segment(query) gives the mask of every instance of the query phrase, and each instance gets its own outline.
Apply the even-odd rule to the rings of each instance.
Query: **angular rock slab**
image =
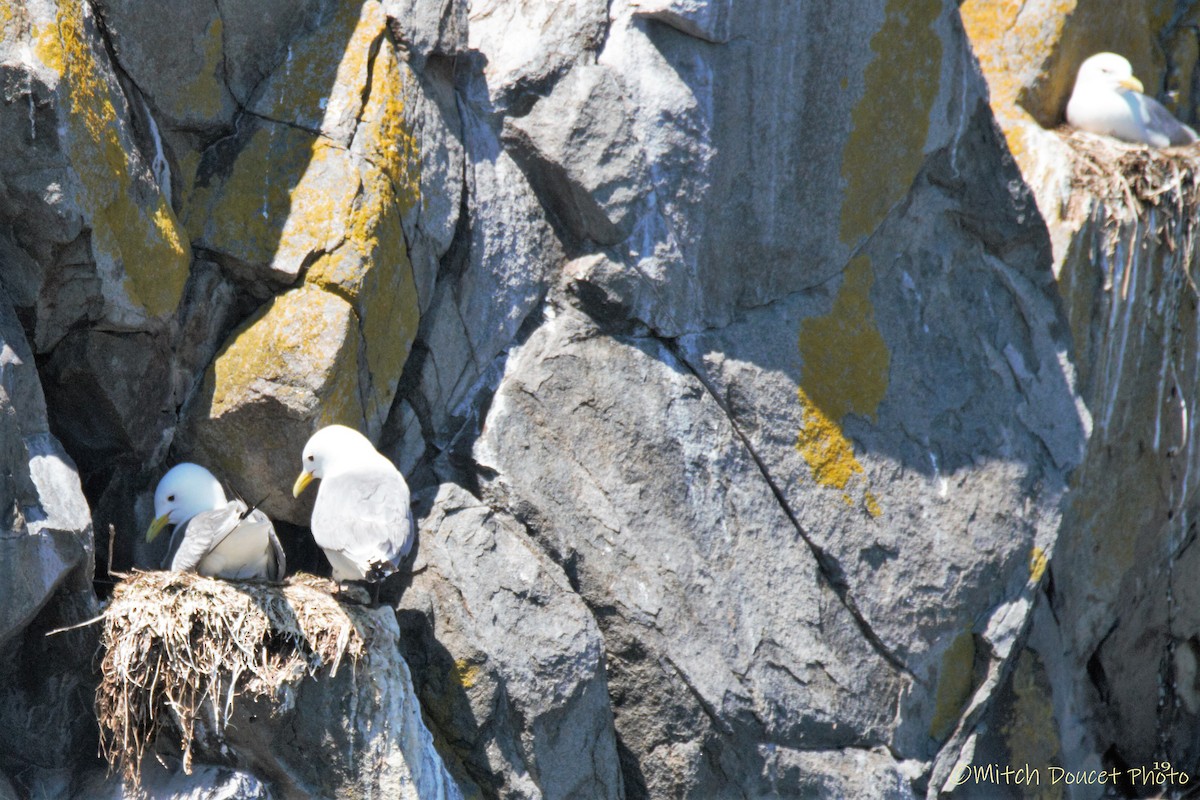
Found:
[[[451,250],[452,267],[435,286],[432,305],[423,319],[421,333],[424,357],[420,362],[417,391],[421,399],[419,411],[427,416],[422,425],[441,447],[449,443],[471,411],[480,385],[494,385],[498,369],[495,362],[513,344],[522,326],[536,311],[564,257],[562,246],[535,193],[515,159],[503,147],[487,116],[486,84],[476,77],[465,86],[466,99],[461,103],[465,166],[466,246]]]
[[[506,120],[506,138],[512,141],[516,154],[525,161],[527,174],[540,183],[543,194],[553,202],[547,202],[575,238],[612,246],[630,236],[638,215],[646,213],[644,198],[648,177],[641,149],[634,134],[624,93],[613,72],[603,66],[579,65],[557,82],[551,94],[538,102],[527,115]]]
[[[143,330],[160,326],[177,307],[183,291],[191,255],[188,239],[159,187],[134,132],[130,110],[88,3],[67,0],[56,5],[20,5],[2,27],[0,61],[5,61],[5,102],[0,105],[0,130],[7,144],[0,162],[0,220],[15,227],[16,238],[42,269],[43,279],[37,302],[34,347],[45,352],[73,325],[81,321],[102,322],[116,330]]]
[[[91,579],[93,540],[90,514],[75,467],[55,437],[50,433],[42,390],[31,352],[16,316],[6,298],[0,294],[0,453],[6,466],[0,484],[0,572],[6,579],[0,582],[0,643],[10,640],[28,624],[72,573],[79,571],[78,585],[86,585]]]
[[[304,678],[286,690],[281,707],[249,702],[237,706],[224,736],[251,771],[270,781],[283,797],[384,798],[403,800],[462,800],[463,795],[434,746],[434,740],[424,721],[407,663],[400,654],[399,631],[393,610],[385,607],[373,610],[369,656],[356,664],[343,663],[336,676],[323,674],[318,681]],[[211,757],[220,758],[225,754],[219,749]]]
[[[225,24],[218,3],[180,4],[171,8],[169,25],[157,14],[147,14],[144,7],[127,0],[104,0],[96,4],[110,38],[117,62],[154,107],[162,123],[168,127],[197,130],[218,129],[230,124],[237,109],[235,100],[226,82]],[[264,43],[266,37],[258,37],[257,42]]]
[[[361,428],[364,421],[364,401],[359,382],[362,344],[357,317],[349,302],[336,295],[309,284],[278,296],[234,332],[205,373],[204,380],[186,411],[176,445],[181,456],[204,464],[227,480],[249,502],[257,502],[269,516],[307,526],[312,505],[294,501],[290,492],[306,439],[318,428],[335,423]]]
[[[620,2],[611,4],[609,28],[596,64],[612,73],[621,91],[608,92],[590,127],[593,141],[614,118],[624,118],[632,131],[631,144],[622,144],[620,159],[645,162],[647,177],[637,191],[642,200],[616,230],[631,232],[608,254],[622,269],[596,278],[604,288],[623,298],[629,315],[668,337],[729,323],[739,309],[760,306],[827,281],[904,198],[925,157],[952,138],[961,98],[961,73],[968,68],[955,4],[938,0],[907,3],[853,2],[847,9],[859,25],[830,26],[821,7],[802,4],[763,7],[736,16],[711,3],[711,15],[686,2]],[[578,159],[561,157],[545,172],[548,179],[579,166]],[[604,186],[606,172],[591,166],[578,186]],[[505,51],[482,37],[477,44],[490,59]]]
[[[142,786],[147,796],[164,800],[274,800],[268,785],[249,772],[204,764],[194,765],[191,774],[184,773],[180,764],[173,764],[171,769],[164,768],[153,756],[148,756],[142,763]],[[84,784],[74,796],[75,800],[126,800],[130,796],[120,774],[97,773],[85,779]]]
[[[765,766],[759,748],[768,743],[801,749],[879,746],[891,738],[899,697],[915,688],[869,640],[831,586],[728,417],[692,372],[659,339],[605,336],[574,310],[565,310],[540,327],[510,358],[474,453],[487,480],[485,496],[523,522],[544,550],[560,563],[599,621],[607,649],[610,687],[627,791],[633,796],[723,796],[755,787]]]
[[[468,6],[468,36],[470,49],[478,51],[486,57],[485,73],[491,105],[504,110],[556,79],[586,54],[593,53],[603,40],[608,24],[608,4],[602,0],[584,0],[567,4],[529,4],[509,2],[505,0],[488,0]]]
[[[405,220],[421,202],[420,159],[406,100],[419,95],[416,77],[398,57],[388,38],[385,16],[378,2],[366,2],[344,7],[313,34],[297,39],[294,66],[283,65],[272,74],[259,95],[258,118],[247,122],[236,136],[206,152],[200,164],[188,221],[194,237],[233,273],[263,294],[301,278],[351,302],[361,332],[363,353],[358,379],[364,402],[362,412],[368,434],[376,438],[389,411],[419,323],[421,301],[406,238]],[[421,274],[424,290],[431,291],[432,275]],[[426,252],[425,266],[437,257]],[[339,87],[327,98],[327,85]]]
[[[424,712],[437,733],[442,751],[451,750],[463,773],[487,795],[514,798],[620,798],[624,796],[605,675],[603,641],[590,611],[571,589],[560,567],[544,556],[515,520],[494,512],[457,486],[443,483],[423,524],[412,584],[404,592],[399,613],[406,657],[413,669]]]
[[[39,377],[21,326],[6,297],[0,292],[0,464],[4,465],[0,481],[0,645],[0,765],[17,780],[23,796],[61,796],[67,791],[79,752],[95,752],[96,730],[90,713],[94,684],[90,670],[97,639],[86,629],[48,637],[47,630],[74,625],[95,616],[97,608],[92,586],[93,536],[91,517],[74,464],[49,430]],[[7,782],[0,781],[0,795]]]

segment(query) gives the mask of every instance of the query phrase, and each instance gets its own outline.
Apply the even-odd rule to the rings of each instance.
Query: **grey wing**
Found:
[[[257,523],[265,523],[267,526],[269,542],[272,553],[271,563],[268,568],[267,579],[274,581],[282,581],[286,574],[286,560],[284,551],[273,526],[268,517],[261,511],[256,508],[251,511],[249,515],[250,519]]]
[[[200,513],[176,527],[164,565],[172,571],[195,571],[203,558],[235,529],[240,519],[240,514],[236,504],[231,503],[223,508]]]
[[[1170,145],[1184,145],[1197,141],[1197,134],[1192,128],[1180,122],[1163,106],[1153,98],[1145,97],[1145,104],[1148,120],[1148,128],[1167,137]]]
[[[411,548],[414,529],[407,485],[397,471],[383,472],[365,470],[322,482],[312,519],[314,537],[323,549],[339,551],[362,568],[385,560],[395,566]]]

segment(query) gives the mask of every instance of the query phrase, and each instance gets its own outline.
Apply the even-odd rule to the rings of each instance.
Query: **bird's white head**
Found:
[[[342,466],[355,464],[373,457],[379,457],[370,440],[354,429],[340,425],[330,425],[319,430],[310,437],[302,452],[302,470],[293,487],[293,496],[298,497],[313,479],[322,479]]]
[[[228,501],[225,492],[215,477],[205,468],[193,463],[181,463],[170,470],[161,478],[155,492],[155,518],[146,534],[147,541],[152,541],[167,524],[181,524],[199,513],[221,507]]]
[[[1080,67],[1077,76],[1076,87],[1083,85],[1102,87],[1115,91],[1128,90],[1144,94],[1144,88],[1140,81],[1134,76],[1130,62],[1118,53],[1103,52],[1094,55],[1085,60]]]

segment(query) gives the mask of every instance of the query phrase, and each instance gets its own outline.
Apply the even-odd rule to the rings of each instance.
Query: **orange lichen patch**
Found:
[[[123,101],[113,87],[116,82],[103,73],[85,25],[84,8],[77,0],[67,0],[59,5],[57,21],[34,32],[35,55],[45,64],[61,71],[65,82],[69,112],[65,117],[67,129],[64,135],[66,148],[82,188],[79,201],[92,228],[92,250],[102,273],[120,274],[128,299],[154,317],[172,313],[181,299],[190,261],[190,247],[174,214],[148,174],[137,176],[120,134],[124,128],[124,118],[117,108]]]
[[[361,321],[371,385],[366,410],[368,419],[386,412],[397,389],[401,372],[415,338],[420,316],[416,298],[416,290],[397,207],[386,179],[378,174],[353,203],[347,239],[335,252],[319,259],[308,271],[306,281],[345,298],[352,303]]]
[[[405,67],[398,61],[390,48],[382,48],[373,64],[369,101],[364,109],[363,118],[355,137],[355,147],[390,180],[402,214],[407,213],[418,202],[420,195],[420,155],[416,137],[406,115],[403,99],[405,92]]]
[[[870,293],[874,280],[870,258],[860,254],[846,267],[843,282],[828,315],[803,320],[798,344],[803,360],[803,372],[798,394],[802,407],[803,426],[798,436],[797,447],[819,485],[844,492],[854,476],[864,472],[841,428],[841,422],[847,414],[853,413],[873,419],[887,390],[890,353],[875,323]],[[880,511],[878,501],[868,493],[869,499],[863,499],[870,514],[877,517]]]
[[[873,518],[878,518],[882,513],[882,509],[877,499],[870,491],[864,493],[864,505],[869,515]]]
[[[203,241],[205,245],[252,264],[276,263],[283,272],[295,273],[307,253],[332,248],[341,235],[335,223],[345,216],[354,187],[347,184],[342,166],[345,152],[315,135],[289,126],[266,124],[257,129],[243,145],[225,180],[195,187],[187,223],[192,236]]]
[[[852,112],[853,129],[842,154],[842,176],[846,184],[840,223],[841,240],[853,248],[876,229],[891,208],[905,196],[922,164],[932,108],[939,89],[943,43],[933,27],[943,10],[940,0],[891,0],[887,5],[885,22],[870,40],[875,57],[865,71],[865,91]]]
[[[865,91],[852,112],[853,129],[842,154],[842,174],[845,184],[839,230],[841,242],[855,249],[874,232],[894,206],[905,197],[923,163],[933,107],[939,92],[943,49],[936,25],[944,10],[939,0],[889,1],[883,24],[870,40],[875,56],[864,73]],[[870,259],[860,254],[847,265],[842,286],[828,315],[804,320],[798,341],[804,365],[798,394],[802,407],[803,426],[796,445],[819,485],[843,492],[864,471],[840,425],[850,412],[873,419],[888,387],[890,353],[875,323],[870,291],[874,279]],[[862,503],[872,517],[881,515],[880,502],[863,487]]]
[[[1064,24],[1076,5],[1075,0],[1065,0],[1045,6],[1041,14],[1020,16],[1026,4],[1020,0],[967,0],[959,7],[964,26],[989,85],[993,108],[998,113],[1009,111],[1042,69],[1049,56],[1048,41],[1055,42],[1061,39]]]
[[[21,31],[23,19],[16,13],[23,7],[10,3],[0,4],[0,41],[13,41],[17,39]]]
[[[480,677],[481,671],[479,667],[470,663],[465,659],[457,659],[454,664],[450,677],[451,681],[459,685],[464,689],[469,689],[473,687]]]
[[[64,71],[63,49],[56,24],[52,24],[34,25],[32,32],[32,47],[34,55],[48,68],[61,76]]]

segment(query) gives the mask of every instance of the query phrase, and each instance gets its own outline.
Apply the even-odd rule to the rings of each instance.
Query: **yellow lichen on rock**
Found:
[[[974,662],[976,651],[973,634],[968,630],[959,633],[943,655],[937,681],[934,712],[930,722],[929,736],[939,742],[951,733],[970,697],[974,687]]]
[[[350,206],[343,243],[309,267],[306,281],[346,297],[353,304],[361,320],[371,382],[366,411],[368,420],[385,416],[397,389],[401,372],[417,333],[420,316],[416,290],[400,215],[418,201],[420,178],[415,176],[415,140],[404,115],[402,75],[394,55],[385,47],[375,58],[369,99],[353,147],[364,156],[359,168],[360,189]]]
[[[406,213],[416,205],[420,196],[420,165],[418,144],[412,126],[407,118],[403,101],[405,90],[405,79],[401,64],[390,48],[382,48],[373,64],[373,76],[369,100],[363,112],[363,119],[356,135],[356,143],[367,160],[376,165],[392,183],[395,197],[399,203],[401,214]]]
[[[862,467],[854,455],[852,444],[846,439],[839,425],[828,417],[811,399],[801,386],[799,393],[804,422],[798,438],[797,447],[811,471],[814,480],[823,487],[840,490],[844,490],[854,475],[863,473]],[[852,498],[847,495],[844,499],[848,506],[852,503]]]
[[[233,334],[212,364],[211,416],[216,418],[256,397],[266,397],[295,410],[300,417],[315,407],[321,425],[334,423],[353,424],[362,416],[357,389],[357,325],[345,301],[311,287],[301,287],[278,296]]]
[[[123,102],[115,88],[115,79],[103,75],[87,30],[83,8],[77,0],[60,3],[56,22],[34,31],[35,54],[44,64],[59,71],[64,80],[68,110],[64,135],[66,150],[82,187],[77,200],[92,228],[92,249],[101,273],[119,277],[131,303],[150,316],[163,316],[173,312],[181,299],[190,263],[190,247],[174,214],[148,174],[138,176],[126,148],[132,144],[121,136],[126,127],[116,104]]]
[[[923,162],[932,109],[940,87],[942,43],[935,26],[944,9],[938,0],[904,3],[894,0],[887,5],[885,20],[870,42],[875,56],[865,71],[865,88],[852,113],[853,128],[842,153],[842,176],[845,183],[839,230],[842,243],[858,249],[909,190]],[[853,413],[873,418],[887,388],[890,354],[874,322],[874,310],[869,294],[873,279],[870,259],[860,254],[846,267],[844,281],[828,316],[804,320],[798,339],[804,367],[798,394],[802,407],[803,425],[796,444],[817,483],[828,488],[844,491],[854,477],[864,472],[840,426],[846,414]],[[873,518],[882,512],[877,498],[863,495],[864,506]]]
[[[178,96],[187,98],[192,107],[192,111],[207,118],[217,118],[222,110],[222,96],[224,59],[223,36],[223,22],[218,14],[203,33],[203,66],[198,70],[189,83],[180,89]]]
[[[17,13],[22,7],[12,3],[2,3],[0,7],[0,41],[13,41],[17,39],[21,31],[23,19]]]
[[[285,276],[294,276],[309,253],[335,248],[342,235],[338,221],[344,218],[355,187],[345,177],[345,151],[316,135],[288,126],[267,124],[254,131],[242,147],[225,178],[196,184],[187,223],[192,236],[209,248],[227,254],[247,264],[271,264]]]
[[[862,475],[864,471],[841,427],[842,419],[850,413],[873,419],[887,390],[890,353],[875,323],[870,293],[874,278],[870,258],[860,254],[846,269],[842,284],[828,315],[804,319],[798,339],[803,362],[801,383],[798,393],[802,408],[803,426],[798,436],[797,447],[820,486],[841,491],[846,489],[855,475]],[[879,516],[879,501],[868,493],[863,499],[871,516]]]
[[[1011,712],[1000,730],[1009,754],[1009,763],[1016,765],[1059,765],[1061,757],[1061,746],[1050,687],[1044,669],[1036,653],[1023,649],[1017,658],[1011,679],[1013,698]],[[1061,783],[1032,787],[1023,796],[1042,800],[1056,800],[1063,796]]]
[[[452,681],[460,686],[464,689],[469,689],[473,687],[480,677],[481,671],[479,667],[472,664],[464,659],[457,659],[454,664],[453,670],[450,677]]]
[[[259,98],[255,101],[254,112],[272,120],[285,121],[310,126],[319,123],[321,132],[338,140],[352,132],[340,130],[339,121],[353,122],[360,114],[364,87],[367,83],[373,55],[386,31],[386,19],[380,4],[374,0],[368,2],[339,4],[331,17],[317,30],[296,40],[290,47],[285,61],[265,82]]]
[[[939,91],[942,43],[934,27],[943,10],[942,3],[937,0],[889,1],[884,23],[870,41],[875,56],[865,71],[865,90],[852,112],[853,127],[842,154],[842,176],[846,185],[841,211],[840,236],[845,244],[855,247],[879,225],[890,209],[906,195],[924,160],[924,146],[927,139],[933,105]]]

